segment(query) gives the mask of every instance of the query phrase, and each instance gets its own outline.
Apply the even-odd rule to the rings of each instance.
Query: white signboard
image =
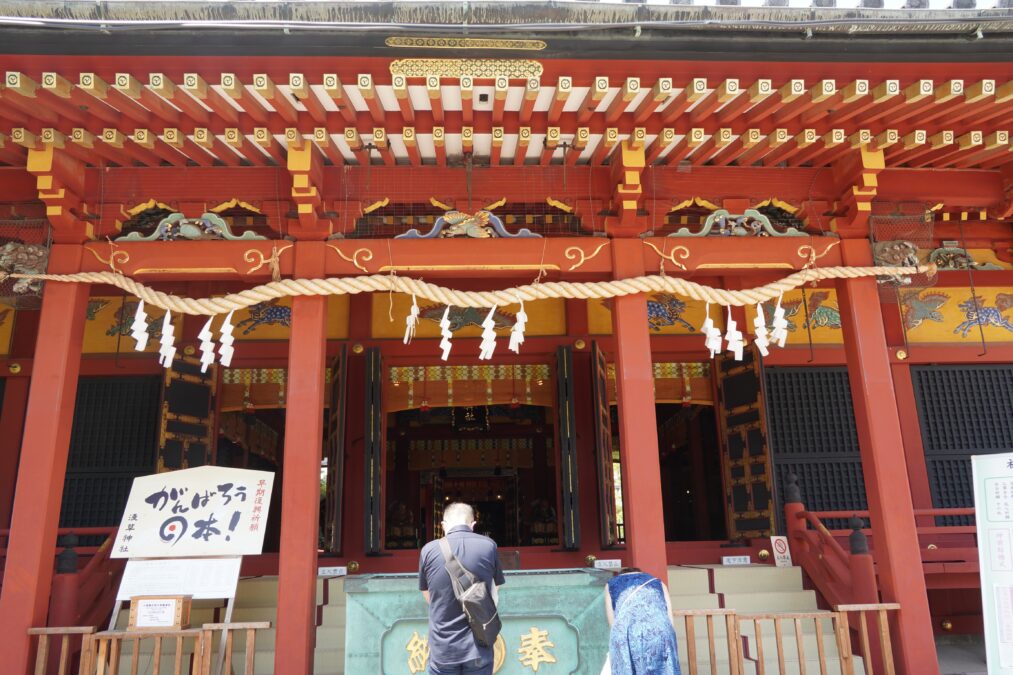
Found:
[[[222,558],[133,560],[127,562],[117,595],[117,601],[126,601],[135,596],[190,595],[194,600],[232,598],[235,594],[240,573],[241,557]]]
[[[338,577],[347,576],[347,566],[331,566],[327,567],[319,567],[317,576],[325,578],[332,577]]]
[[[115,558],[153,558],[261,554],[274,476],[273,472],[256,471],[221,467],[205,466],[196,468],[139,477],[134,480],[111,555]]]
[[[170,628],[175,625],[177,600],[167,599],[144,599],[137,601],[135,625],[138,628]]]
[[[622,567],[621,559],[597,559],[594,563],[594,569],[608,569],[612,570],[617,569],[621,569]]]
[[[988,673],[992,675],[1013,675],[1013,454],[972,456],[976,527],[978,538],[983,613]]]
[[[722,556],[721,563],[724,566],[751,565],[751,559],[749,555],[742,555],[740,556]]]
[[[788,543],[788,538],[785,536],[771,536],[770,539],[776,567],[792,567],[792,558]]]

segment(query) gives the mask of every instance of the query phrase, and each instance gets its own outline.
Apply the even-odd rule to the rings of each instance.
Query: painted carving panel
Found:
[[[912,343],[977,343],[984,339],[989,342],[1013,342],[1013,287],[978,287],[973,290],[969,288],[935,287],[928,289],[901,291],[901,310],[908,341]]]

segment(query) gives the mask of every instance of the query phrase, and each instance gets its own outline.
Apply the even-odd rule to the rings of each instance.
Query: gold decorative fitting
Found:
[[[573,207],[568,205],[561,201],[555,199],[551,197],[546,197],[546,202],[548,205],[563,211],[567,213],[571,213],[574,211]]]
[[[815,267],[818,260],[826,256],[832,248],[839,245],[841,241],[834,241],[827,245],[823,252],[818,254],[813,246],[809,245],[800,246],[796,254],[807,261],[802,269],[809,269]]]
[[[574,342],[574,347],[579,350],[583,350],[586,346],[586,342],[582,339],[579,339]]]
[[[213,213],[220,213],[238,207],[258,214],[262,213],[260,209],[248,202],[242,201],[237,198],[233,198],[207,210]]]
[[[376,210],[387,206],[390,202],[389,197],[386,197],[381,200],[376,201],[362,209],[363,215],[368,214]]]
[[[511,50],[542,50],[546,48],[546,42],[539,40],[527,40],[505,39],[422,37],[388,37],[385,41],[386,46],[390,47],[405,48],[460,49],[488,49]]]
[[[258,249],[250,249],[244,252],[244,261],[256,264],[246,272],[252,274],[267,265],[271,271],[273,281],[277,281],[281,278],[280,269],[280,255],[289,249],[294,245],[290,244],[280,249],[276,246],[272,246],[270,257],[265,257],[262,251]]]
[[[188,356],[192,356],[195,352],[195,348],[191,345],[187,345],[183,350],[183,353]]]
[[[19,374],[22,370],[22,366],[18,363],[11,363],[8,367],[9,372],[13,374]]]
[[[343,260],[352,264],[358,269],[369,275],[369,271],[363,263],[372,260],[373,256],[373,252],[367,248],[360,248],[354,251],[351,257],[342,252],[338,246],[334,245],[327,246],[335,251]]]
[[[693,197],[693,198],[685,200],[672,206],[669,212],[673,212],[694,206],[705,208],[714,212],[720,208],[717,205],[702,198],[698,197]]]
[[[356,561],[349,561],[347,565],[347,569],[348,573],[353,574],[357,573],[360,568],[360,564]]]
[[[761,560],[765,561],[769,559],[770,555],[769,551],[765,550],[761,550],[758,554],[758,558]]]
[[[360,343],[355,343],[352,348],[353,353],[358,354],[363,353],[364,349],[363,345]],[[351,567],[349,565],[349,571],[351,571]]]
[[[463,76],[486,79],[500,77],[506,77],[514,79],[526,79],[540,77],[543,71],[542,63],[531,60],[482,59],[428,59],[411,58],[395,60],[390,64],[390,75],[401,75],[412,78],[425,78],[434,77],[459,78]]]
[[[597,559],[595,555],[590,554],[585,557],[584,561],[587,567],[593,567]]]
[[[577,246],[568,247],[564,252],[564,256],[569,260],[578,260],[570,268],[569,266],[568,271],[572,271],[579,268],[584,264],[598,255],[602,249],[610,243],[608,240],[600,244],[592,253],[586,254],[581,247]]]
[[[102,258],[96,250],[89,246],[85,246],[85,250],[89,251],[100,263],[107,265],[112,272],[121,274],[121,270],[117,268],[117,265],[126,264],[130,259],[130,255],[126,251],[118,250],[117,246],[111,242],[109,243],[110,251],[108,258]]]
[[[908,355],[907,351],[903,350],[897,350],[896,355],[897,359],[902,361],[907,359]]]
[[[674,246],[671,252],[665,253],[652,242],[645,240],[644,243],[655,251],[663,261],[667,261],[684,271],[688,269],[684,264],[674,259],[677,253],[679,258],[683,260],[688,259],[690,252],[685,246]]]

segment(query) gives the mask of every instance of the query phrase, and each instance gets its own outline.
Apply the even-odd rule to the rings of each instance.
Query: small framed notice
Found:
[[[192,596],[184,595],[174,596],[131,596],[128,626],[128,630],[166,630],[183,629],[189,627]]]

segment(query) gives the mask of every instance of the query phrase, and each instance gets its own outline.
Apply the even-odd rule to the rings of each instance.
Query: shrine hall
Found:
[[[464,501],[477,510],[477,531],[496,540],[506,574],[495,673],[599,673],[609,643],[600,590],[617,566],[636,566],[668,583],[684,673],[947,673],[944,654],[985,634],[971,456],[1013,452],[1013,13],[1008,0],[744,0],[701,2],[189,2],[0,1],[0,618],[5,673],[427,673],[426,610],[416,583],[420,548],[441,535],[444,505]],[[131,631],[117,591],[127,563],[113,544],[135,478],[206,466],[274,473],[260,554],[243,556],[234,604],[194,599],[188,628],[152,640]]]

